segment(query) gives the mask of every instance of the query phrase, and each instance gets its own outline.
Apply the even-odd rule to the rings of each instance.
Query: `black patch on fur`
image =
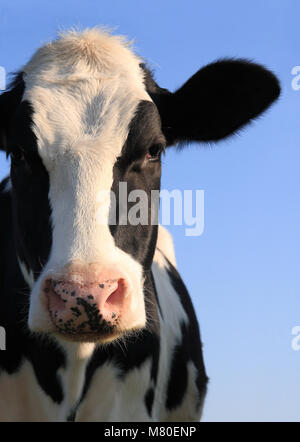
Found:
[[[27,326],[29,305],[29,295],[30,291],[21,273],[16,256],[37,276],[48,257],[51,242],[50,211],[48,199],[48,192],[49,188],[48,175],[37,152],[37,147],[35,137],[31,129],[32,121],[32,109],[29,103],[25,101],[21,103],[24,87],[21,73],[15,79],[9,90],[0,96],[0,129],[5,136],[6,150],[13,155],[11,167],[11,178],[13,189],[9,192],[4,191],[6,180],[0,185],[0,237],[1,241],[0,268],[0,324],[6,329],[7,350],[0,353],[0,369],[12,374],[18,371],[26,359],[31,362],[38,384],[55,403],[61,403],[63,399],[63,390],[57,374],[59,368],[65,367],[65,358],[62,352],[51,338],[30,333]]]
[[[167,391],[166,407],[171,410],[177,407],[182,402],[187,386],[187,365],[190,360],[194,363],[197,371],[196,385],[199,393],[199,397],[198,408],[203,404],[206,392],[208,379],[206,374],[203,357],[202,346],[198,322],[195,313],[190,297],[182,280],[175,267],[168,261],[169,266],[168,273],[172,284],[182,303],[183,307],[187,314],[189,321],[189,325],[181,323],[181,334],[182,338],[181,343],[177,344],[174,351]]]
[[[7,91],[6,91],[0,95],[0,150],[6,150],[6,145],[9,134],[11,120],[13,116],[21,101],[24,91],[25,86],[23,79],[23,73],[19,72],[15,77],[9,86]]]
[[[74,411],[73,409],[67,418],[67,422],[74,422],[76,418],[76,409],[74,409]]]
[[[12,200],[11,193],[4,192],[5,180],[0,186],[0,241],[1,245],[0,262],[0,324],[6,329],[6,351],[0,351],[0,372],[4,371],[9,374],[13,374],[20,370],[23,363],[27,358],[31,363],[39,386],[57,403],[61,403],[63,399],[63,390],[57,374],[58,370],[65,366],[65,358],[62,352],[51,338],[30,333],[27,326],[29,302],[29,290],[20,271],[16,256],[16,245],[12,230]]]
[[[12,135],[9,139],[8,150],[13,155],[11,163],[12,199],[14,230],[17,252],[21,260],[26,263],[28,268],[32,269],[36,278],[39,274],[47,260],[50,252],[52,240],[51,213],[48,196],[49,190],[49,176],[47,171],[44,166],[38,153],[36,138],[32,130],[32,117],[33,111],[31,105],[27,101],[23,101],[16,111],[11,124]],[[13,160],[16,156],[17,160]]]
[[[182,342],[174,347],[170,372],[167,389],[166,406],[169,410],[174,409],[179,406],[182,402],[187,389],[188,379],[187,363],[188,363],[190,359],[190,355],[186,347],[186,330],[184,324],[181,325]]]
[[[153,259],[157,238],[157,225],[151,225],[151,215],[156,221],[158,218],[158,206],[151,210],[151,190],[160,190],[161,165],[160,160],[153,162],[146,161],[145,157],[151,146],[161,144],[164,148],[165,140],[161,131],[161,125],[159,116],[156,108],[153,103],[147,101],[143,101],[139,104],[136,114],[131,123],[127,140],[122,150],[122,154],[116,163],[113,172],[114,181],[111,189],[116,196],[116,200],[119,201],[119,182],[127,182],[127,197],[130,192],[136,189],[144,190],[148,197],[148,203],[149,225],[131,225],[128,221],[127,225],[120,225],[120,219],[128,219],[128,214],[130,210],[136,203],[128,203],[128,208],[117,206],[116,225],[111,224],[110,229],[115,241],[116,245],[121,249],[132,256],[142,265],[145,271],[150,271]]]
[[[154,390],[153,388],[149,388],[145,396],[145,403],[147,410],[148,413],[151,418],[152,412],[153,403],[154,399]]]

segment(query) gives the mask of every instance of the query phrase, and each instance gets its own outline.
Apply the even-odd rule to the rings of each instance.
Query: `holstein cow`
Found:
[[[121,208],[116,207],[118,223],[110,223],[111,200],[98,198],[102,191],[118,192],[120,182],[127,182],[128,190],[141,189],[148,193],[160,189],[161,155],[166,147],[189,141],[214,142],[233,133],[263,112],[279,95],[280,89],[276,77],[263,67],[245,60],[224,59],[202,68],[174,93],[159,87],[142,59],[133,53],[125,39],[95,29],[61,34],[58,39],[41,47],[15,78],[10,88],[0,96],[0,125],[1,147],[11,158],[10,178],[3,180],[0,189],[0,231],[1,243],[0,266],[0,325],[6,330],[6,351],[0,351],[0,421],[196,421],[200,419],[207,384],[198,326],[190,298],[176,268],[173,246],[168,233],[155,225],[136,225],[120,222]],[[107,222],[98,223],[99,209]]]

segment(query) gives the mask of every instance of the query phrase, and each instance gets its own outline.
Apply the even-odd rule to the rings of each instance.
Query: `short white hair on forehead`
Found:
[[[109,76],[118,75],[141,75],[141,70],[139,66],[142,61],[131,49],[131,42],[128,41],[125,36],[118,36],[112,35],[109,31],[98,28],[94,28],[81,31],[72,30],[65,32],[60,32],[58,38],[52,42],[46,44],[39,48],[28,63],[24,67],[25,74],[30,74],[38,71],[45,81],[52,81],[47,75],[47,66],[51,68],[52,74],[57,78],[75,75],[79,72],[84,72],[91,75],[96,75],[100,72]]]

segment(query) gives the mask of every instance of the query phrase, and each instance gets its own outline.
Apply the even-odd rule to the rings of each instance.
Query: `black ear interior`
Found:
[[[224,59],[208,65],[198,71],[180,88],[174,93],[159,88],[153,89],[152,97],[158,108],[161,117],[163,131],[167,139],[168,145],[190,141],[214,142],[231,135],[264,112],[280,95],[280,88],[279,81],[273,73],[262,66],[243,59],[239,60]]]
[[[14,79],[10,85],[8,90],[0,95],[0,150],[6,150],[6,143],[10,125],[11,120],[16,110],[22,99],[24,91],[24,87],[23,74],[19,73]]]

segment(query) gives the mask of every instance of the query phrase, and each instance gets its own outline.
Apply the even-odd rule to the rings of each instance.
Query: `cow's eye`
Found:
[[[16,149],[18,150],[15,150],[10,153],[11,161],[13,164],[17,166],[23,164],[25,160],[24,152],[20,149]]]
[[[152,161],[158,160],[159,159],[161,154],[164,149],[164,145],[160,143],[161,144],[155,144],[150,147],[146,156],[147,160]]]

